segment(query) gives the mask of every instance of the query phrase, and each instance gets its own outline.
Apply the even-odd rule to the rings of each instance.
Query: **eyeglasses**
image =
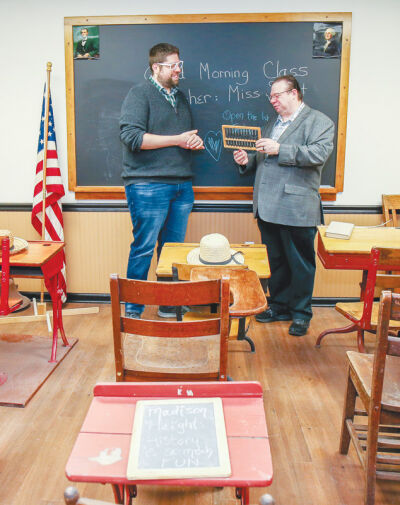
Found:
[[[270,95],[269,96],[267,92],[266,95],[267,97],[270,102],[275,99],[279,98],[282,94],[289,92],[290,92],[294,89],[293,88],[280,92]]]
[[[183,68],[183,61],[181,60],[175,63],[157,63],[158,65],[167,67],[170,70],[182,70]]]

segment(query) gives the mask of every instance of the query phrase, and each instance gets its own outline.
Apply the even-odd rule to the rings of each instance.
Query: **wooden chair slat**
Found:
[[[376,286],[381,288],[384,289],[392,289],[397,288],[400,284],[400,275],[392,274],[394,275],[389,275],[377,274],[376,282]]]
[[[219,334],[220,330],[220,319],[214,316],[212,319],[198,319],[194,321],[161,321],[155,320],[133,319],[121,317],[121,332],[128,333],[151,337],[178,338],[190,338],[202,336]]]
[[[213,303],[217,303],[220,296],[220,286],[214,281],[206,281],[210,284],[205,284],[197,283],[196,290],[188,290],[184,284],[168,282],[135,281],[135,290],[133,291],[129,283],[130,279],[120,279],[119,287],[120,299],[121,302],[142,303],[145,305],[194,305],[195,300],[199,305],[204,304],[211,299]],[[171,288],[174,292],[173,297],[175,302],[171,304]],[[153,289],[155,285],[158,289]]]

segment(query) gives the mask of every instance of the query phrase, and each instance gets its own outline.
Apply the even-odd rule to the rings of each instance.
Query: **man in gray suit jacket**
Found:
[[[234,151],[234,160],[240,165],[239,170],[243,173],[256,169],[253,202],[253,211],[257,220],[263,242],[267,247],[271,271],[271,277],[269,281],[270,308],[256,317],[257,321],[267,323],[275,321],[292,321],[288,334],[295,336],[306,335],[312,316],[311,304],[315,273],[315,259],[314,242],[317,226],[321,223],[322,209],[319,191],[322,169],[333,149],[334,123],[324,114],[311,108],[304,104],[301,90],[297,81],[292,75],[277,77],[272,85],[269,99],[278,115],[276,121],[270,121],[262,131],[262,138],[256,142],[257,154],[248,154],[243,150]]]

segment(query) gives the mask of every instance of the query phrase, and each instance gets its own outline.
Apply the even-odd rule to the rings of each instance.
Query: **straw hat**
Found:
[[[0,257],[2,254],[2,243],[4,238],[8,236],[10,243],[10,255],[16,254],[17,253],[27,248],[28,248],[28,242],[25,240],[21,238],[15,237],[13,237],[12,233],[8,230],[0,230]]]
[[[200,242],[200,247],[194,249],[189,252],[187,256],[187,264],[221,266],[230,265],[240,265],[244,264],[244,258],[243,253],[231,249],[228,239],[224,236],[216,233],[203,236]]]

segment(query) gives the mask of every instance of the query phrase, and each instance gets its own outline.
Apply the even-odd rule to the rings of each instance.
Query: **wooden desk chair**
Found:
[[[110,502],[101,501],[97,500],[84,498],[80,498],[79,493],[77,489],[71,486],[66,489],[64,493],[64,499],[66,505],[115,505]],[[260,505],[274,505],[275,502],[271,495],[265,494],[260,497],[260,502],[259,500]]]
[[[400,195],[382,195],[382,208],[384,220],[387,226],[400,227],[400,219],[397,214],[398,211],[400,214]]]
[[[192,320],[197,320],[205,317],[208,318],[213,317],[218,312],[218,308],[216,304],[214,304],[209,307],[196,307],[196,310],[191,310],[183,315],[181,310],[177,307],[177,319],[189,321]],[[173,263],[172,265],[173,281],[190,281],[191,277],[191,273],[194,268],[199,269],[205,269],[216,268],[218,267],[193,265],[179,263]],[[229,336],[229,340],[236,340],[239,332],[239,319],[230,319]],[[226,274],[229,275],[231,271],[247,269],[247,265],[234,265],[232,266],[224,267],[224,272],[226,269]],[[247,329],[250,322],[250,318],[246,318],[245,325]],[[232,302],[232,293],[229,300]]]
[[[384,289],[392,289],[400,287],[400,275],[388,275],[384,273],[378,273],[378,270],[384,272],[400,270],[400,249],[382,248],[374,248],[371,250],[370,261],[368,267],[365,285],[362,286],[362,294],[360,302],[343,303],[336,303],[335,309],[352,322],[344,328],[332,330],[327,330],[321,333],[316,342],[316,346],[319,347],[322,339],[328,334],[335,333],[348,332],[352,330],[357,331],[357,342],[359,352],[365,352],[364,339],[364,331],[375,333],[377,328],[379,302],[374,303],[374,297],[375,287],[380,287]],[[397,321],[390,321],[389,328],[392,332],[400,331],[400,323]]]
[[[366,481],[365,496],[365,505],[374,505],[376,478],[400,481],[400,440],[399,436],[400,420],[400,339],[388,336],[390,324],[392,320],[400,321],[400,295],[385,291],[381,295],[378,320],[376,346],[374,355],[357,353],[352,351],[347,352],[349,364],[348,379],[343,415],[340,445],[340,454],[347,454],[350,440],[354,443],[357,454],[364,468]],[[356,397],[359,397],[363,408],[356,409]],[[355,422],[355,415],[361,420]]]
[[[258,275],[255,271],[243,267],[239,268],[235,266],[217,266],[209,267],[193,265],[190,270],[190,279],[193,281],[200,281],[217,279],[226,274],[230,277],[231,304],[229,308],[230,322],[230,333],[229,338],[232,340],[246,340],[250,346],[251,352],[255,352],[255,347],[254,343],[247,333],[250,322],[250,317],[265,310],[267,306],[267,300]],[[204,317],[204,311],[200,314],[196,312],[185,313],[184,320],[194,320]],[[209,312],[207,317],[212,317],[212,309],[210,314]]]
[[[184,283],[139,281],[121,278],[113,274],[110,281],[116,375],[116,381],[203,380],[227,380],[227,350],[229,319],[229,280],[225,278],[213,281],[191,282]],[[172,305],[176,306],[189,305],[219,304],[220,312],[211,319],[196,321],[180,321],[133,319],[123,317],[121,313],[122,302],[138,303],[155,306],[164,305]]]

